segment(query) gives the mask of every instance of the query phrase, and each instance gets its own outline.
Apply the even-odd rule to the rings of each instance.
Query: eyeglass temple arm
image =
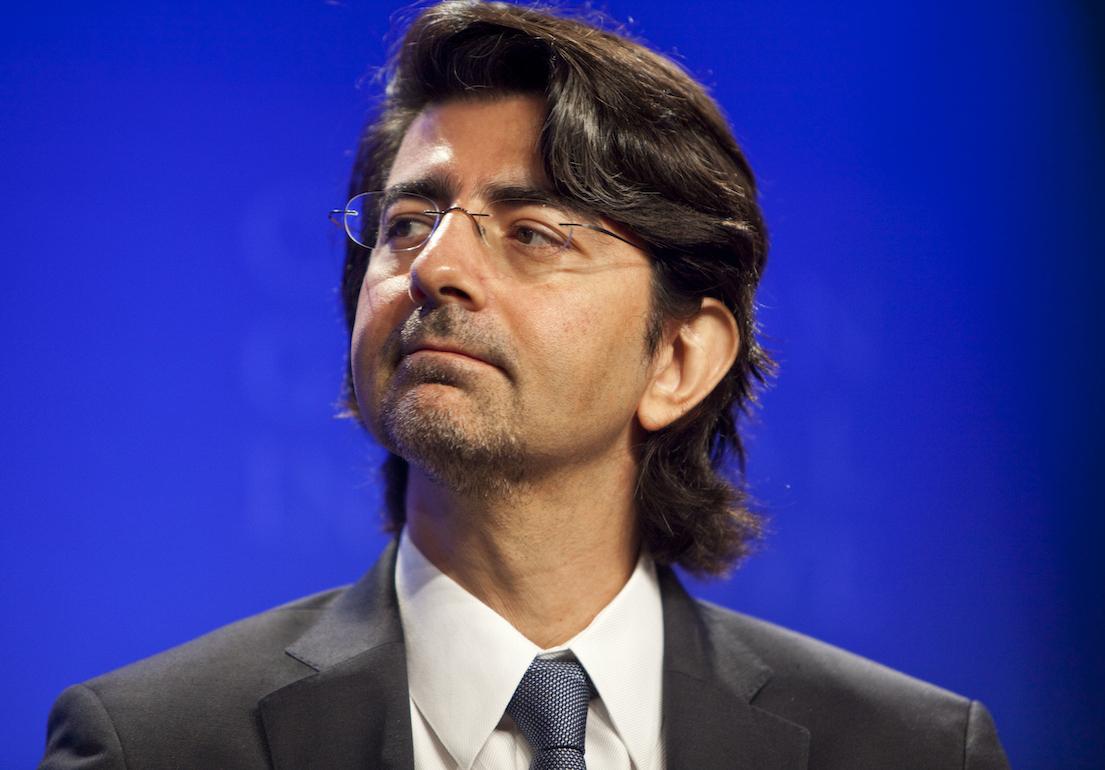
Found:
[[[642,246],[627,239],[607,229],[597,225],[586,223],[558,223],[563,227],[583,227],[612,237],[629,245],[641,250],[645,250]]]

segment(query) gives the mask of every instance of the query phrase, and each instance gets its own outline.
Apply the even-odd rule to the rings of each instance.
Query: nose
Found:
[[[484,306],[486,299],[483,272],[486,268],[483,242],[478,218],[457,207],[445,211],[431,236],[411,264],[409,276],[409,294],[414,304],[435,306],[451,302],[460,304],[471,310],[478,310]]]

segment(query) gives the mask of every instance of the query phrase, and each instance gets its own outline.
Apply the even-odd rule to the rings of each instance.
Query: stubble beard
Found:
[[[379,433],[387,448],[423,472],[432,480],[455,494],[478,500],[512,498],[529,475],[523,443],[511,426],[518,406],[502,396],[493,395],[479,379],[448,365],[430,360],[406,361],[392,372],[382,394],[378,416]],[[455,314],[439,310],[422,318],[414,317],[397,332],[399,336],[429,331],[441,337],[461,340],[470,335]],[[440,399],[431,390],[439,387],[461,390],[461,399]]]

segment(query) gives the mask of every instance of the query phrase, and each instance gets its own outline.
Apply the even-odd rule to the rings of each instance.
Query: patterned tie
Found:
[[[592,685],[583,667],[576,660],[559,660],[535,658],[520,682],[506,710],[535,751],[529,770],[585,770],[585,738],[588,703],[592,693]]]

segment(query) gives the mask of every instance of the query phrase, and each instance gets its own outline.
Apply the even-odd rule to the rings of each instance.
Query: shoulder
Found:
[[[284,649],[301,635],[347,589],[342,587],[311,595],[224,626],[188,642],[86,682],[85,686],[107,698],[118,692],[141,692],[151,688],[143,686],[156,684],[158,692],[151,692],[149,697],[161,697],[176,690],[171,685],[186,685],[190,692],[208,684],[221,692],[257,684],[266,685],[273,681],[275,671],[286,657]]]
[[[755,706],[806,727],[811,737],[811,768],[826,759],[824,766],[876,767],[878,756],[912,756],[922,766],[963,767],[965,759],[975,758],[969,767],[1007,767],[991,718],[982,704],[797,632],[699,600],[698,608],[715,644],[739,645],[749,650],[772,672],[750,702]]]
[[[776,689],[809,688],[830,689],[835,697],[870,699],[884,705],[902,700],[924,704],[946,704],[965,707],[967,701],[960,696],[824,642],[766,621],[729,610],[708,602],[698,601],[700,612],[712,632],[712,638],[721,644],[737,638],[773,670],[772,681]],[[761,698],[772,688],[765,686]]]
[[[345,592],[343,588],[312,595],[217,629],[187,643],[68,688],[57,699],[49,717],[47,750],[42,768],[83,767],[82,759],[96,758],[95,767],[149,767],[167,760],[164,752],[172,747],[209,748],[212,766],[239,766],[265,756],[257,718],[258,699],[309,672],[310,668],[285,653],[285,648],[302,635]]]

